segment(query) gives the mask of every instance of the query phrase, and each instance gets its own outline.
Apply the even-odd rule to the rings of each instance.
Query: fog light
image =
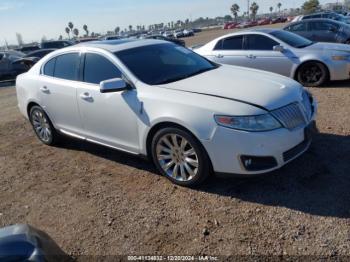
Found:
[[[241,161],[244,167],[247,171],[261,171],[271,169],[277,166],[277,162],[275,158],[273,157],[267,157],[247,156],[241,156]]]

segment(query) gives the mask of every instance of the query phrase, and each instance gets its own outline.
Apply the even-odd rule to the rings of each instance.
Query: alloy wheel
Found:
[[[306,68],[302,73],[302,78],[305,82],[310,84],[315,83],[316,83],[321,80],[322,74],[322,70],[316,65]]]
[[[37,109],[36,109],[32,111],[31,118],[32,124],[35,131],[37,135],[43,142],[48,143],[52,140],[52,130],[48,119],[45,114],[41,111]]]
[[[328,76],[327,69],[323,64],[316,62],[310,62],[301,66],[300,70],[299,70],[297,79],[302,85],[312,87],[322,86],[328,79]]]
[[[156,148],[156,156],[160,166],[163,170],[167,176],[177,181],[184,182],[191,181],[197,175],[199,166],[199,162],[197,153],[194,147],[190,143],[189,141],[182,136],[178,134],[166,134],[159,139]]]

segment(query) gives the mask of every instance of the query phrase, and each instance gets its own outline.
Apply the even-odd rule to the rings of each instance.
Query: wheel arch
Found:
[[[150,157],[151,155],[151,148],[152,140],[155,134],[160,130],[165,128],[169,128],[173,127],[174,128],[178,128],[184,131],[188,132],[200,142],[197,136],[190,130],[184,126],[178,123],[170,121],[165,121],[157,123],[155,125],[151,127],[151,128],[147,134],[146,141],[146,148],[147,156]]]
[[[26,111],[27,113],[28,118],[30,118],[30,111],[33,106],[37,106],[42,107],[36,102],[32,101],[28,103]]]
[[[147,134],[145,148],[146,146],[146,153],[148,158],[152,155],[151,150],[152,139],[159,130],[166,128],[178,128],[192,135],[198,142],[202,147],[206,154],[209,156],[209,155],[204,146],[201,142],[199,137],[193,131],[181,124],[171,121],[164,121],[156,123],[154,126],[153,125]]]

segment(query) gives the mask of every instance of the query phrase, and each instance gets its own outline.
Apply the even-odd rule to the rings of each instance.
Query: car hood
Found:
[[[350,47],[349,45],[333,43],[314,43],[314,44],[309,46],[304,49],[307,50],[312,50],[329,51],[335,51],[346,52],[350,52]]]
[[[241,67],[227,65],[223,65],[218,68],[183,80],[163,85],[161,87],[206,95],[215,96],[238,101],[246,103],[269,110],[273,110],[284,106],[293,102],[301,100],[302,88],[300,84],[293,80],[273,73]]]

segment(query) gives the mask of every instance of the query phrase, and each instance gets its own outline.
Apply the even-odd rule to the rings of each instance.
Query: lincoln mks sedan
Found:
[[[42,59],[26,73],[19,76],[16,83],[17,93],[20,111],[30,122],[36,135],[44,144],[53,145],[66,135],[141,156],[146,156],[153,161],[159,172],[176,184],[184,186],[194,186],[200,184],[212,173],[236,174],[248,177],[277,169],[296,158],[306,151],[310,145],[316,117],[317,105],[311,94],[294,80],[272,73],[226,65],[220,65],[208,60],[186,48],[167,42],[156,40],[118,40],[113,41],[85,43],[53,52]]]

